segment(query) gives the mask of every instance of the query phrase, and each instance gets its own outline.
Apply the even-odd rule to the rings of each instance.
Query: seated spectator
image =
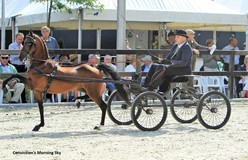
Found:
[[[141,67],[141,71],[144,72],[149,72],[150,69],[153,63],[152,58],[150,55],[146,55],[145,57],[141,58],[142,62],[144,63]],[[145,79],[143,78],[141,78],[141,86],[145,85],[144,84]]]
[[[65,55],[61,56],[60,59],[61,65],[64,67],[76,65],[78,63],[75,63],[74,60],[77,62],[77,54],[70,54],[69,57],[69,59],[67,55]],[[72,102],[76,100],[74,99],[76,99],[78,95],[78,91],[77,90],[73,90],[73,91],[67,93],[63,93],[62,96],[62,102]],[[67,94],[69,94],[69,98],[67,100]]]
[[[239,93],[239,97],[244,98],[248,98],[248,76],[241,76],[241,78],[237,87],[237,92]],[[248,55],[246,55],[244,59],[244,64],[240,66],[242,67],[239,68],[240,71],[248,71]]]
[[[7,98],[8,103],[18,103],[19,98],[20,100],[21,93],[22,93],[24,89],[24,85],[23,83],[19,83],[19,79],[13,79],[7,84],[6,89],[7,87],[7,92],[5,94],[6,100]],[[8,63],[9,57],[8,55],[1,55],[0,58],[1,63],[0,64],[0,73],[17,73],[17,71],[15,67],[11,64]],[[2,77],[0,80],[0,86],[2,89],[2,84],[4,80]],[[13,96],[11,94],[9,90],[9,89],[13,89],[15,90]]]
[[[202,55],[203,61],[204,71],[209,71],[207,72],[215,71],[219,71],[218,66],[217,60],[218,62],[220,59],[219,55],[212,55],[208,54],[210,55]],[[212,39],[208,39],[206,42],[206,44],[208,47],[212,47],[214,45],[214,41]]]
[[[72,66],[72,64],[69,59],[67,55],[64,55],[60,57],[60,60],[61,66],[65,67],[68,66]]]
[[[112,65],[112,56],[108,55],[105,55],[104,58],[104,64],[106,64],[110,66],[111,68],[112,66],[112,69],[116,71],[116,67],[113,63]],[[115,90],[115,86],[114,83],[110,82],[106,82],[106,87],[108,90],[108,95],[112,95],[110,94]]]
[[[90,54],[88,57],[88,64],[93,67],[95,67],[99,64],[100,60],[100,57],[98,55],[94,54]]]
[[[141,67],[141,71],[144,72],[149,72],[150,69],[153,62],[152,59],[153,58],[149,55],[144,56],[146,57],[141,58],[142,62],[144,63]]]
[[[105,55],[104,58],[104,64],[106,64],[110,66],[116,71],[116,64],[115,66],[112,62],[112,56],[108,55]]]
[[[19,55],[18,54],[16,55],[10,55],[9,60],[11,64],[15,67],[18,73],[22,72],[26,72],[27,70],[27,66],[26,68],[25,62],[21,62],[19,59]],[[23,47],[22,43],[23,43],[24,38],[24,34],[20,32],[15,35],[15,42],[11,43],[8,47],[9,50],[21,50]],[[24,89],[21,95],[22,99],[22,103],[27,103],[26,98],[25,86]]]
[[[72,65],[76,66],[74,65],[78,65],[78,55],[76,54],[70,54],[69,56],[69,60],[72,64]]]
[[[88,65],[93,66],[91,67],[97,68],[95,67],[99,64],[100,60],[100,57],[98,55],[94,54],[89,54],[88,59]],[[101,90],[101,96],[103,94],[106,89],[106,84],[105,83],[101,83],[103,84]],[[86,92],[85,98],[86,96],[85,101],[92,101],[88,96]]]
[[[130,64],[128,65],[124,68],[124,72],[136,72],[136,59],[135,55],[132,55],[132,58],[130,60]]]

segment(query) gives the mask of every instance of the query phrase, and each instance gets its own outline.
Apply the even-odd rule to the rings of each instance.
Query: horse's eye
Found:
[[[27,42],[27,44],[30,48],[33,44],[33,42]]]

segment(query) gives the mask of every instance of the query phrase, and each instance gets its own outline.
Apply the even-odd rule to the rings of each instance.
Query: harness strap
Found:
[[[58,64],[59,63],[56,63],[51,73],[49,74],[48,81],[47,85],[43,93],[44,98],[43,99],[45,98],[46,101],[46,95],[49,90],[51,84],[54,78],[52,77],[56,74],[57,70],[58,66],[57,68]]]

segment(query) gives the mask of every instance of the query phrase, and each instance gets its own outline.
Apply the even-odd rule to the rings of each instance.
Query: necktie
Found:
[[[177,53],[179,49],[178,45],[177,48],[176,48],[174,53],[171,57],[172,60],[174,57]]]

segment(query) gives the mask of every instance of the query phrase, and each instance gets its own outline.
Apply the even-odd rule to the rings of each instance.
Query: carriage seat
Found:
[[[178,88],[186,88],[188,87],[188,83],[189,77],[193,76],[191,75],[180,75],[182,76],[178,76],[174,77],[170,83],[170,87],[171,89]]]

